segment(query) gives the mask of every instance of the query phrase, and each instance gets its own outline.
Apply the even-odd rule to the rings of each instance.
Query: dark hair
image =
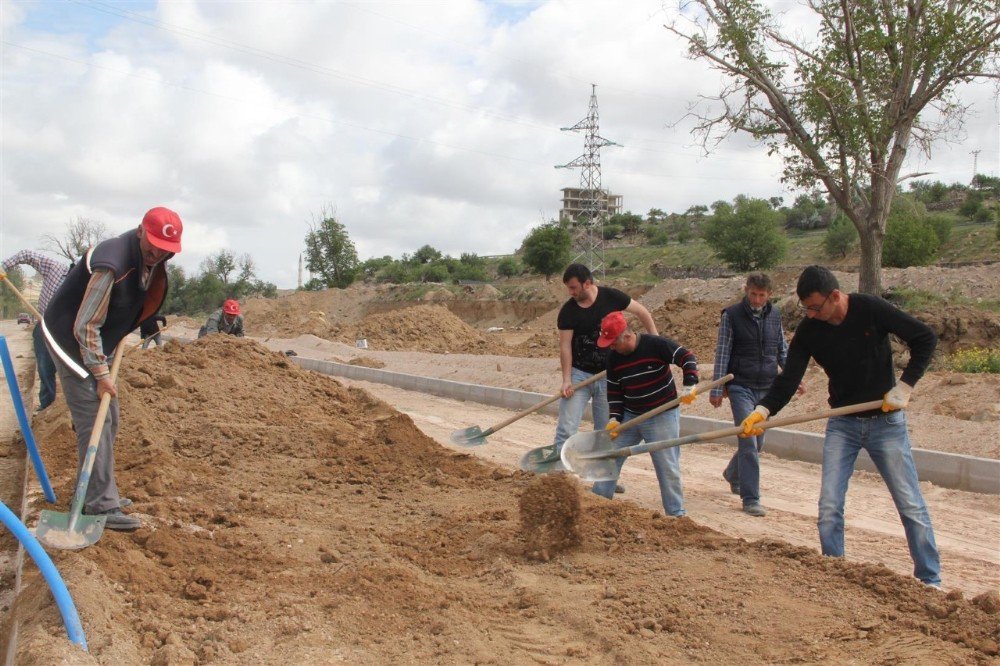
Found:
[[[579,263],[573,263],[568,266],[563,275],[562,279],[564,284],[568,282],[570,279],[575,278],[582,284],[588,280],[593,281],[593,275],[588,267]]]
[[[808,298],[812,294],[817,292],[826,297],[834,290],[839,288],[839,282],[830,270],[825,267],[817,265],[812,265],[805,268],[799,277],[796,288],[796,293],[800,300]]]
[[[746,285],[747,287],[761,289],[768,291],[773,291],[773,287],[771,279],[767,274],[760,272],[752,273],[747,276]]]

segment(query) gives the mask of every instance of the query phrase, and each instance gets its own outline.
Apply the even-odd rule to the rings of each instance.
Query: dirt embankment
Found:
[[[416,429],[410,419],[366,393],[294,367],[285,357],[250,341],[216,336],[129,355],[121,380],[122,428],[116,444],[118,483],[145,523],[135,534],[107,533],[90,549],[53,554],[80,610],[91,651],[85,655],[67,642],[49,592],[32,570],[13,613],[22,626],[17,663],[312,663],[342,660],[365,665],[405,661],[447,663],[631,663],[729,662],[992,663],[1000,650],[1000,601],[994,591],[967,601],[959,592],[944,594],[879,567],[819,557],[814,551],[773,541],[749,542],[725,537],[685,519],[669,519],[625,501],[607,502],[570,483],[581,503],[578,515],[533,516],[540,503],[568,492],[444,449]],[[65,406],[60,402],[36,420],[36,434],[65,511],[75,472],[75,451]],[[549,538],[536,539],[543,525],[555,528]]]

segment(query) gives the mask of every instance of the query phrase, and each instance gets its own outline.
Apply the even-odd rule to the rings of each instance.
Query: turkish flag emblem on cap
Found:
[[[181,252],[181,237],[183,229],[182,221],[177,213],[164,207],[156,207],[149,210],[145,215],[142,221],[142,225],[147,234],[147,238],[152,245],[168,252],[177,253]]]

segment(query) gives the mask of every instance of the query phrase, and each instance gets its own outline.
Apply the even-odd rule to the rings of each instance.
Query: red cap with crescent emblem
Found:
[[[224,314],[231,315],[240,315],[240,308],[239,303],[235,300],[231,299],[227,299],[223,305],[223,310]]]
[[[183,227],[181,220],[177,213],[164,207],[156,207],[149,210],[145,215],[142,221],[142,225],[146,232],[148,241],[156,248],[178,254],[181,250],[181,238]]]

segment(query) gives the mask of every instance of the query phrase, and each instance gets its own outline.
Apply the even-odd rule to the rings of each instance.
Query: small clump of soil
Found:
[[[578,485],[572,476],[565,474],[553,474],[539,477],[526,487],[519,500],[519,510],[521,531],[526,543],[525,553],[529,558],[547,561],[554,555],[579,544],[580,540],[579,522],[581,510]]]

